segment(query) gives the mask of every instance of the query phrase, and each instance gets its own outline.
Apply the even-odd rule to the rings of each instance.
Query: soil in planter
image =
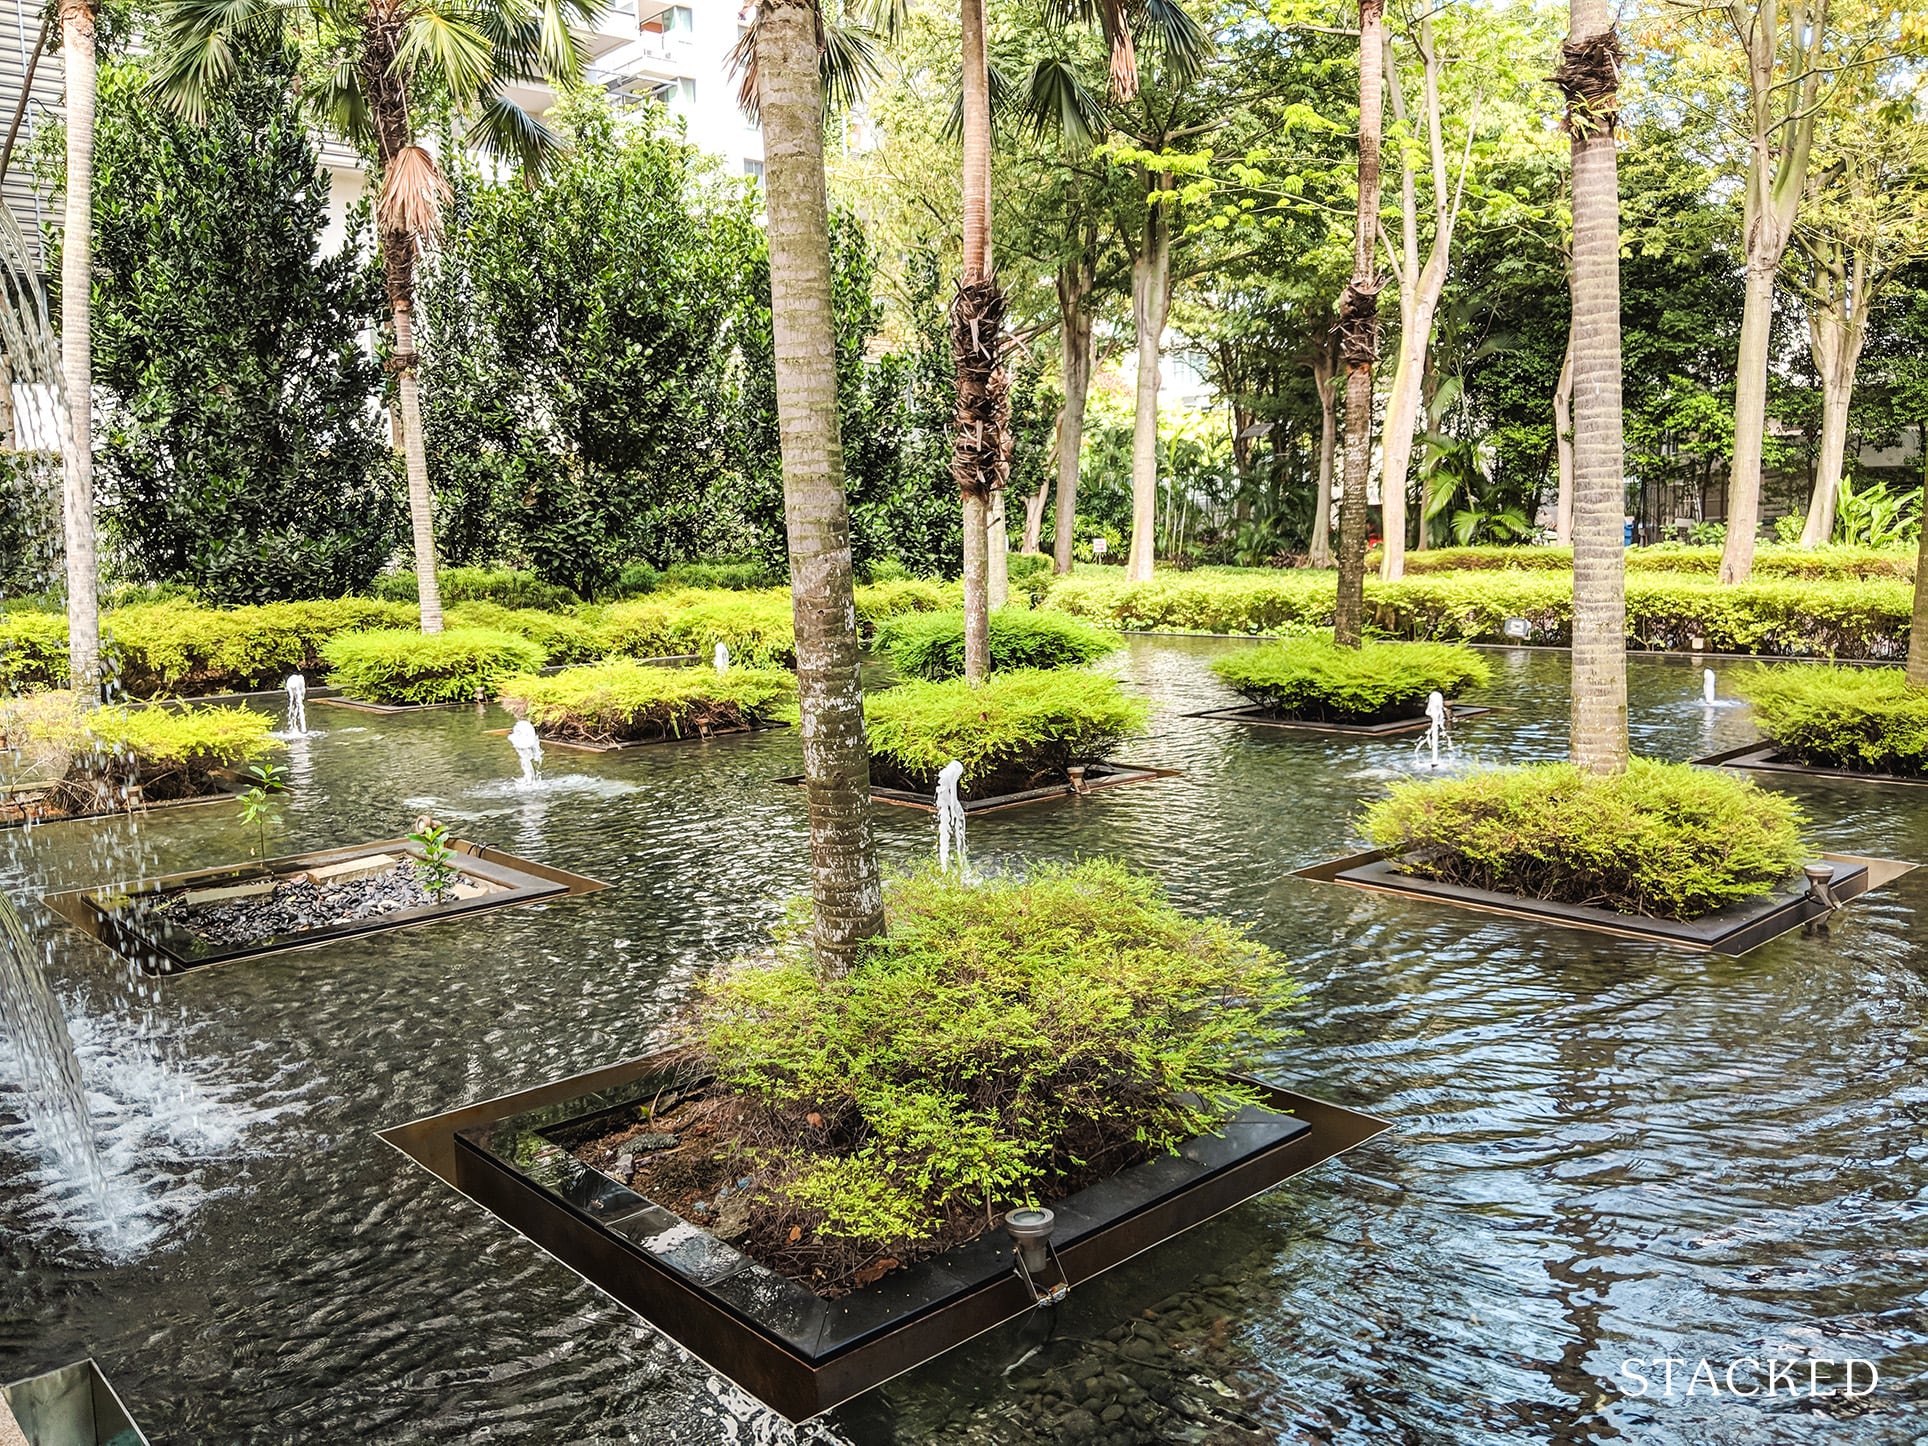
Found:
[[[836,1298],[871,1285],[891,1272],[973,1240],[995,1226],[980,1206],[954,1206],[930,1237],[893,1253],[817,1230],[815,1216],[764,1190],[758,1159],[775,1141],[820,1136],[825,1155],[842,1154],[855,1145],[843,1123],[811,1113],[793,1121],[773,1112],[764,1104],[699,1086],[667,1089],[650,1104],[639,1106],[613,1122],[605,1115],[584,1128],[549,1131],[550,1137],[580,1160],[727,1242],[751,1258],[825,1298]],[[1036,1194],[1046,1206],[1150,1157],[1135,1140],[1067,1140],[1066,1152],[1085,1161],[1048,1176]]]
[[[316,883],[305,880],[283,880],[269,893],[193,905],[179,902],[186,894],[178,894],[159,907],[158,913],[211,944],[247,945],[278,936],[358,921],[438,902],[427,886],[426,872],[413,860],[383,872],[337,882]]]

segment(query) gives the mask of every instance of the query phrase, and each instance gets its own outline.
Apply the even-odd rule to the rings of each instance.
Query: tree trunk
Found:
[[[990,108],[984,0],[961,0],[962,100],[961,173],[962,229],[961,279],[951,318],[959,384],[952,472],[960,493],[963,529],[964,676],[969,683],[982,683],[989,669],[988,624],[991,585],[988,531],[991,497],[1001,486],[1009,385],[1002,366],[1004,299],[991,273],[991,159]]]
[[[1340,356],[1346,368],[1345,455],[1334,622],[1335,643],[1357,648],[1363,641],[1364,560],[1368,522],[1367,493],[1372,431],[1372,372],[1377,354],[1377,281],[1375,257],[1383,127],[1383,0],[1360,0],[1359,129],[1354,269],[1339,303]]]
[[[1831,293],[1826,302],[1812,301],[1809,310],[1809,330],[1812,356],[1823,383],[1822,427],[1815,482],[1800,544],[1807,549],[1824,545],[1832,538],[1840,483],[1844,473],[1849,414],[1858,364],[1865,338],[1865,313],[1857,307],[1850,312],[1846,288]]]
[[[1133,433],[1133,518],[1126,580],[1147,582],[1153,577],[1156,541],[1158,395],[1162,341],[1170,300],[1171,213],[1167,204],[1157,198],[1172,191],[1173,177],[1160,172],[1148,182],[1146,214],[1139,247],[1133,259],[1133,315],[1138,364]]]
[[[1573,344],[1571,331],[1553,398],[1557,485],[1554,539],[1557,546],[1570,546],[1573,540],[1574,468],[1571,400],[1573,388]]]
[[[1919,687],[1928,687],[1928,523],[1922,527],[1918,549],[1916,577],[1914,587],[1909,644],[1905,675],[1909,683]],[[1923,516],[1928,518],[1928,457],[1924,457],[1924,481]],[[1918,424],[1919,435],[1928,443],[1928,422]]]
[[[66,166],[61,288],[62,375],[70,436],[63,438],[64,520],[70,674],[76,698],[84,702],[97,701],[101,678],[96,546],[91,447],[91,311],[92,175],[96,92],[95,9],[84,0],[63,0],[60,12],[66,87]]]
[[[1096,279],[1088,262],[1059,268],[1058,289],[1061,320],[1061,354],[1064,383],[1064,404],[1058,436],[1056,506],[1054,524],[1054,573],[1065,574],[1072,570],[1083,425],[1093,364],[1093,318],[1087,303]]]
[[[815,5],[809,0],[762,0],[756,44],[765,163],[766,224],[770,259],[773,335],[809,822],[816,949],[826,967],[846,968],[865,941],[883,932],[884,921],[869,799],[869,767],[859,675],[859,650],[837,399],[835,329]]]
[[[1571,0],[1571,30],[1558,76],[1568,100],[1567,124],[1571,135],[1574,233],[1570,345],[1575,416],[1574,471],[1574,599],[1571,659],[1571,757],[1577,765],[1601,774],[1624,771],[1628,760],[1625,654],[1624,453],[1622,421],[1617,160],[1613,129],[1617,105],[1618,44],[1605,0]]]
[[[412,337],[412,284],[407,292],[391,296],[395,334],[394,364],[401,422],[421,629],[425,635],[443,631],[443,615],[439,592],[433,522],[433,499],[428,480],[417,374],[418,357]],[[412,257],[413,238],[403,235],[398,240],[392,235],[384,239],[384,245],[406,248]],[[403,263],[412,282],[412,259]]]
[[[987,574],[987,607],[992,610],[1006,606],[1009,600],[1008,545],[1008,527],[1006,511],[1006,489],[1002,486],[995,486],[987,502],[986,518]],[[1011,433],[1008,427],[1003,431],[1006,450],[1005,476],[1009,474]]]
[[[1734,448],[1730,473],[1725,542],[1719,576],[1723,583],[1745,582],[1750,579],[1759,524],[1769,345],[1777,270],[1784,247],[1762,247],[1759,253],[1752,244],[1746,272],[1743,313],[1737,360]],[[1762,252],[1772,250],[1771,259]]]
[[[1032,496],[1025,499],[1025,519],[1021,550],[1025,554],[1036,554],[1040,549],[1042,520],[1046,504],[1050,500],[1052,477],[1047,474],[1040,482],[1037,492]],[[1058,427],[1063,428],[1063,409],[1061,408]],[[1055,457],[1058,444],[1054,436],[1053,453]]]
[[[1338,364],[1333,336],[1329,333],[1321,341],[1312,363],[1313,376],[1320,405],[1321,419],[1317,486],[1308,553],[1308,563],[1315,568],[1331,567],[1333,558],[1330,537],[1336,439],[1336,398],[1335,375]]]

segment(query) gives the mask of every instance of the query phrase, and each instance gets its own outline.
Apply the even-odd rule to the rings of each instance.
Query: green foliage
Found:
[[[602,656],[604,649],[601,636],[594,626],[581,618],[528,608],[507,607],[488,602],[467,602],[454,605],[444,611],[447,626],[463,628],[492,628],[521,634],[541,646],[550,664],[571,664],[587,662]]]
[[[580,600],[572,590],[546,582],[533,572],[519,569],[454,566],[438,569],[436,576],[440,596],[444,603],[483,602],[509,608],[561,611],[577,605]],[[376,579],[371,591],[377,598],[414,605],[418,598],[418,580],[413,570],[384,574]]]
[[[706,665],[683,668],[644,665],[631,659],[616,659],[547,676],[517,675],[500,684],[501,702],[517,716],[529,719],[543,736],[573,741],[610,743],[667,737],[677,738],[766,725],[776,705],[795,694],[795,679],[785,671],[733,667],[721,675]]]
[[[322,668],[322,644],[338,634],[364,628],[413,626],[415,609],[362,598],[345,598],[324,602],[287,602],[229,609],[207,608],[177,601],[112,610],[103,617],[104,651],[110,671],[123,691],[134,697],[187,696],[278,687],[292,671],[313,672]]]
[[[1910,480],[1898,493],[1881,483],[1856,487],[1850,477],[1844,476],[1840,482],[1836,520],[1836,539],[1850,546],[1862,546],[1875,549],[1914,545],[1918,540],[1922,524],[1920,509],[1923,491]]]
[[[208,600],[229,603],[330,595],[363,588],[405,533],[399,467],[386,447],[385,420],[370,402],[380,389],[380,369],[361,337],[383,310],[379,278],[360,227],[334,255],[320,255],[330,183],[297,106],[293,70],[280,54],[248,45],[198,124],[154,104],[142,64],[108,64],[99,75],[91,345],[97,410],[95,464],[109,555],[133,578],[190,583]]]
[[[0,773],[8,783],[50,790],[49,800],[56,814],[92,813],[123,806],[138,798],[152,803],[216,792],[215,772],[231,772],[261,759],[281,744],[271,736],[273,719],[252,710],[214,707],[105,707],[79,712],[71,694],[51,693],[0,701]]]
[[[793,916],[773,960],[739,963],[705,980],[695,1012],[694,1041],[724,1087],[767,1107],[777,1135],[762,1172],[765,1197],[804,1212],[815,1230],[886,1251],[932,1239],[949,1218],[977,1216],[1064,1193],[1066,1185],[1165,1151],[1220,1126],[1250,1099],[1229,1076],[1259,1065],[1290,1035],[1283,1019],[1298,996],[1282,960],[1226,922],[1187,919],[1170,906],[1156,883],[1110,861],[1095,861],[968,883],[930,869],[891,881],[886,892],[888,931],[847,974],[820,973],[808,954],[809,918]]]
[[[417,819],[415,829],[407,836],[423,851],[421,864],[424,886],[431,898],[440,901],[460,874],[455,862],[455,851],[451,844],[452,834],[448,826],[425,815]]]
[[[787,585],[787,574],[784,568],[772,568],[756,561],[693,560],[673,563],[662,570],[656,585],[661,588],[688,589],[758,590]]]
[[[1007,559],[1007,576],[1012,593],[1023,597],[1028,605],[1035,607],[1045,595],[1053,575],[1053,558],[1047,554],[1016,552]]]
[[[281,745],[271,735],[275,720],[253,709],[190,705],[178,707],[102,707],[87,714],[83,725],[87,735],[108,751],[128,756],[144,769],[178,767],[235,769],[259,759]]]
[[[1008,607],[994,611],[989,618],[990,665],[995,670],[1063,668],[1088,664],[1117,650],[1122,644],[1117,635],[1060,614]],[[961,612],[915,612],[901,614],[878,625],[874,648],[889,658],[897,672],[907,677],[931,680],[961,676],[964,670],[964,619]]]
[[[0,613],[0,694],[20,693],[66,686],[69,678],[67,625],[63,613],[19,610]]]
[[[961,607],[962,593],[961,584],[954,582],[942,583],[928,579],[901,577],[858,585],[853,592],[860,627],[873,630],[887,619],[910,613],[932,612]]]
[[[1597,775],[1565,763],[1538,764],[1442,780],[1395,783],[1390,796],[1367,809],[1362,828],[1374,845],[1401,859],[1406,872],[1476,888],[1671,919],[1691,919],[1772,890],[1809,856],[1801,835],[1802,814],[1792,800],[1730,773],[1636,759],[1624,775]]]
[[[1735,679],[1735,691],[1752,704],[1755,721],[1782,751],[1803,762],[1826,767],[1914,776],[1928,775],[1928,688],[1912,687],[1899,669],[1790,665],[1752,668]]]
[[[996,672],[976,688],[959,679],[910,683],[865,696],[867,735],[879,781],[895,780],[921,791],[933,790],[938,772],[954,758],[965,767],[960,792],[967,797],[1017,790],[1048,780],[1062,781],[1067,766],[1098,760],[1146,725],[1148,705],[1124,695],[1116,679],[1075,670],[1033,671]]]
[[[240,820],[244,827],[254,825],[257,831],[257,855],[266,857],[266,825],[274,813],[273,798],[287,787],[285,771],[272,764],[260,763],[247,770],[250,786],[239,795],[241,806]]]
[[[1913,580],[1916,556],[1912,548],[1844,546],[1805,549],[1792,546],[1760,546],[1753,569],[1759,578],[1852,578],[1891,577]],[[1478,571],[1541,571],[1571,573],[1572,548],[1540,546],[1485,546],[1430,549],[1406,554],[1407,575]],[[1720,546],[1665,543],[1625,549],[1625,563],[1628,573],[1676,573],[1707,576],[1717,573],[1721,557]],[[1377,567],[1378,552],[1368,554],[1368,568]],[[1793,527],[1797,540],[1801,523],[1796,517]]]
[[[754,667],[788,667],[795,664],[795,638],[791,596],[787,590],[712,592],[684,590],[654,593],[602,609],[596,620],[603,653],[641,658],[692,653],[708,663],[718,642],[727,646],[732,660]]]
[[[546,655],[539,645],[519,633],[480,627],[450,629],[434,635],[407,630],[382,630],[339,635],[322,646],[323,657],[330,670],[330,682],[352,698],[389,705],[423,705],[474,701],[492,696],[503,678],[542,667]]]
[[[1215,660],[1212,670],[1234,690],[1281,716],[1318,721],[1371,722],[1422,715],[1428,695],[1437,689],[1451,699],[1491,681],[1491,669],[1482,657],[1461,645],[1435,643],[1367,643],[1361,648],[1339,648],[1328,637],[1308,636],[1245,649]]]

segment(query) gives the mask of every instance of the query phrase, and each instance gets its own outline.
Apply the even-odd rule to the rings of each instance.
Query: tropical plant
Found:
[[[1896,493],[1883,483],[1868,484],[1857,489],[1849,476],[1840,477],[1836,515],[1836,540],[1846,545],[1876,548],[1891,548],[1915,543],[1922,526],[1921,507],[1923,494],[1915,488]]]
[[[579,81],[583,72],[571,28],[591,21],[601,8],[597,0],[242,0],[162,0],[155,90],[194,124],[204,121],[216,92],[257,48],[309,44],[318,82],[303,89],[304,100],[319,123],[372,156],[379,181],[376,227],[394,330],[389,364],[394,372],[405,456],[421,629],[428,634],[442,629],[441,601],[436,586],[433,506],[424,448],[414,324],[416,262],[439,233],[449,185],[435,159],[416,140],[415,114],[445,105],[470,118],[466,138],[533,175],[555,148],[550,131],[508,99],[506,86],[545,79],[562,89]]]
[[[1081,666],[1116,651],[1122,644],[1117,635],[1061,614],[1008,606],[991,613],[989,639],[991,668],[998,671]],[[897,672],[907,677],[933,680],[963,675],[965,631],[961,612],[910,612],[886,620],[877,627],[874,649],[889,658]]]
[[[274,764],[260,763],[251,767],[246,775],[251,785],[239,795],[241,807],[241,821],[244,826],[252,825],[257,829],[256,852],[258,856],[267,857],[266,824],[274,814],[273,798],[287,788],[285,771]]]
[[[1788,756],[1817,766],[1913,776],[1928,774],[1928,688],[1911,683],[1902,673],[1890,668],[1854,668],[1820,665],[1754,667],[1737,676],[1734,690],[1751,704],[1759,728]]]
[[[542,648],[524,635],[491,628],[460,627],[429,635],[398,629],[341,634],[328,640],[320,649],[332,682],[351,698],[392,706],[419,706],[481,701],[493,696],[502,678],[540,668],[547,658]]]
[[[409,837],[423,851],[420,868],[425,889],[432,899],[440,901],[461,873],[454,861],[456,856],[450,827],[425,814],[417,819]]]
[[[1491,682],[1491,669],[1482,657],[1465,647],[1453,644],[1365,642],[1359,649],[1341,648],[1329,638],[1314,635],[1242,650],[1215,660],[1212,671],[1236,691],[1279,716],[1313,721],[1365,723],[1422,716],[1429,695],[1437,690],[1450,699]]]
[[[645,665],[630,659],[618,659],[548,675],[516,675],[502,681],[499,690],[502,703],[516,716],[528,719],[544,737],[601,744],[694,736],[764,726],[772,719],[776,707],[795,693],[795,678],[783,671],[734,667],[720,674],[707,667],[680,668]]]

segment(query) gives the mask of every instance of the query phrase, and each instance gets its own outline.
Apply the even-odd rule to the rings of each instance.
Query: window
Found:
[[[687,37],[693,32],[693,12],[690,7],[677,5],[671,7],[662,13],[662,29],[665,34],[680,34]]]
[[[747,158],[743,161],[743,174],[747,177],[755,178],[760,180],[764,174],[764,163],[761,159]]]
[[[649,88],[652,95],[666,105],[673,105],[693,102],[695,97],[695,80],[689,77],[680,77],[656,83]]]

